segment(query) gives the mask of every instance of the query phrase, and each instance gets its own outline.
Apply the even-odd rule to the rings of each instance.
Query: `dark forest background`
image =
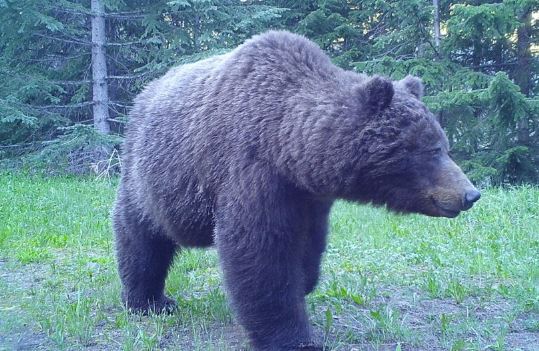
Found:
[[[107,0],[0,0],[0,168],[13,167],[49,173],[112,173],[119,168],[118,147],[132,99],[147,82],[161,75],[171,66],[189,62],[230,50],[254,34],[270,29],[285,29],[302,34],[315,41],[343,68],[400,79],[409,73],[421,77],[426,85],[425,102],[438,117],[451,142],[452,154],[473,180],[484,186],[539,181],[539,0],[476,1],[416,0],[305,0],[179,0],[157,1]]]

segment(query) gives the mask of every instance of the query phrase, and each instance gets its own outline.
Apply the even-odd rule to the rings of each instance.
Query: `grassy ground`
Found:
[[[318,288],[307,300],[312,320],[329,350],[539,350],[539,188],[522,187],[509,190],[489,189],[473,210],[453,220],[389,214],[381,209],[337,203],[332,214],[330,244],[324,260],[323,278]],[[115,182],[61,178],[45,179],[18,175],[0,175],[0,349],[33,350],[242,350],[247,348],[241,329],[234,323],[223,292],[215,251],[185,251],[178,257],[167,282],[168,293],[179,301],[180,309],[175,315],[141,317],[127,314],[118,299],[120,287],[114,260],[114,251],[109,215],[115,189]]]

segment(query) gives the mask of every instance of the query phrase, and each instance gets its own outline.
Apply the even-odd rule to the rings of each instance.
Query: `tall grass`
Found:
[[[418,215],[398,216],[379,209],[340,202],[335,205],[332,214],[330,239],[323,266],[323,277],[317,289],[307,298],[312,320],[327,348],[333,350],[539,350],[539,188],[529,186],[508,189],[488,189],[474,209],[454,219],[435,219]],[[214,251],[185,250],[178,256],[167,282],[167,292],[179,302],[180,310],[172,316],[136,316],[128,314],[118,301],[120,287],[115,264],[113,239],[110,223],[110,212],[117,181],[74,178],[45,178],[14,174],[0,174],[0,349],[72,350],[77,349],[113,350],[151,350],[168,349],[191,350],[237,350],[246,348],[245,335],[234,322],[222,288],[217,258]]]

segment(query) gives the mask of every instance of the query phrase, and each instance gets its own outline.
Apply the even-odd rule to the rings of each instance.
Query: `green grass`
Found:
[[[324,260],[322,281],[307,300],[312,321],[330,350],[539,350],[539,188],[519,187],[510,190],[488,189],[474,209],[452,220],[429,218],[417,215],[397,216],[380,209],[340,202],[335,205],[332,216],[330,241]],[[178,257],[167,281],[167,292],[179,302],[180,310],[172,316],[137,316],[126,313],[119,301],[120,286],[115,264],[113,239],[110,223],[110,211],[116,187],[116,181],[69,178],[44,178],[13,174],[0,175],[0,349],[79,350],[240,350],[246,348],[245,335],[233,320],[224,295],[215,251],[186,250]]]

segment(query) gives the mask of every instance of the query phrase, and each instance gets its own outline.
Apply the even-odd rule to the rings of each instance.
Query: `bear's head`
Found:
[[[356,95],[360,101],[358,108],[368,116],[366,124],[356,136],[356,149],[357,160],[354,178],[348,184],[348,198],[386,206],[393,211],[421,213],[431,216],[456,217],[461,211],[468,210],[481,195],[449,155],[449,146],[448,139],[433,115],[422,102],[423,86],[417,77],[408,76],[402,80],[394,82],[383,77],[374,77],[356,88]]]

